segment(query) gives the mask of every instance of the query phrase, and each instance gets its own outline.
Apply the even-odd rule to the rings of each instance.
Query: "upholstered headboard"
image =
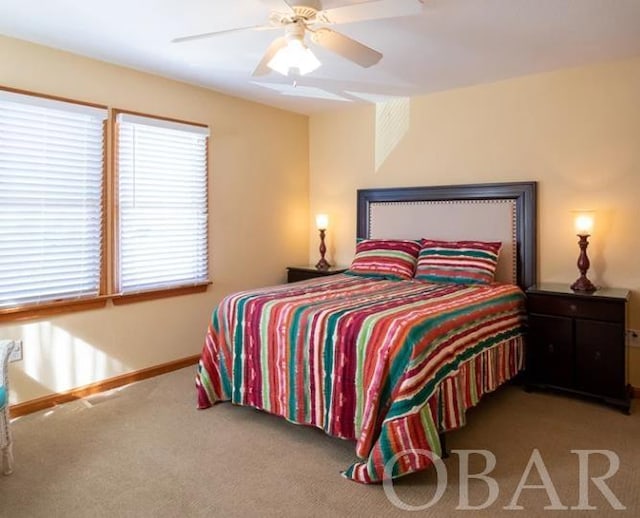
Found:
[[[524,289],[536,283],[536,182],[506,183],[426,187],[370,189],[358,190],[358,215],[357,238],[385,238],[502,241],[502,245],[496,273],[497,280],[516,283]]]

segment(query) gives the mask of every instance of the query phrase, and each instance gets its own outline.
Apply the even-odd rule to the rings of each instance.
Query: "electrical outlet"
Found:
[[[632,329],[628,329],[627,332],[627,345],[630,347],[639,347],[640,349],[640,330]]]
[[[21,361],[23,358],[23,349],[22,351],[23,344],[22,340],[15,340],[13,341],[14,345],[13,349],[9,357],[9,362],[14,362]]]

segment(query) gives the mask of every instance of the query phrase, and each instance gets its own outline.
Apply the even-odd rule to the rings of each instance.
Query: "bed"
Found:
[[[536,182],[361,190],[357,194],[357,254],[348,273],[230,294],[213,310],[196,376],[199,409],[225,400],[279,415],[295,423],[318,427],[334,437],[354,440],[357,460],[342,475],[357,482],[371,483],[425,469],[432,463],[425,451],[441,456],[443,433],[464,426],[466,410],[476,405],[482,397],[513,377],[524,367],[524,289],[535,283],[535,246]],[[432,252],[449,252],[451,243],[464,244],[465,254],[471,243],[492,244],[491,277],[453,282],[434,266]],[[397,253],[401,245],[403,254],[417,257],[411,277],[402,270],[392,270],[399,275],[377,274],[378,262],[392,257],[393,267],[408,267]],[[385,257],[372,260],[368,251],[382,247]]]

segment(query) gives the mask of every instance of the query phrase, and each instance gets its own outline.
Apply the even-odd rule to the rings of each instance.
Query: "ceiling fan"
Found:
[[[271,8],[268,24],[246,26],[176,38],[171,42],[178,43],[209,38],[240,31],[257,30],[284,29],[284,35],[273,40],[253,72],[252,76],[263,76],[274,70],[284,75],[297,74],[303,75],[316,69],[322,64],[305,43],[305,35],[310,34],[310,41],[335,53],[363,67],[369,67],[377,63],[382,57],[381,53],[326,26],[378,19],[414,15],[422,11],[422,0],[376,0],[323,10],[320,0],[259,0]]]

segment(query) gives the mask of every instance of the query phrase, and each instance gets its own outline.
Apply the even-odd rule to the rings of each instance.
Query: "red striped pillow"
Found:
[[[356,275],[382,277],[390,279],[411,279],[414,274],[417,259],[421,246],[419,241],[405,240],[364,239],[358,242],[356,246],[356,253],[348,272]]]
[[[499,253],[501,246],[501,242],[463,241],[442,241],[423,239],[417,263],[415,278],[431,282],[463,284],[487,284],[493,282]]]

